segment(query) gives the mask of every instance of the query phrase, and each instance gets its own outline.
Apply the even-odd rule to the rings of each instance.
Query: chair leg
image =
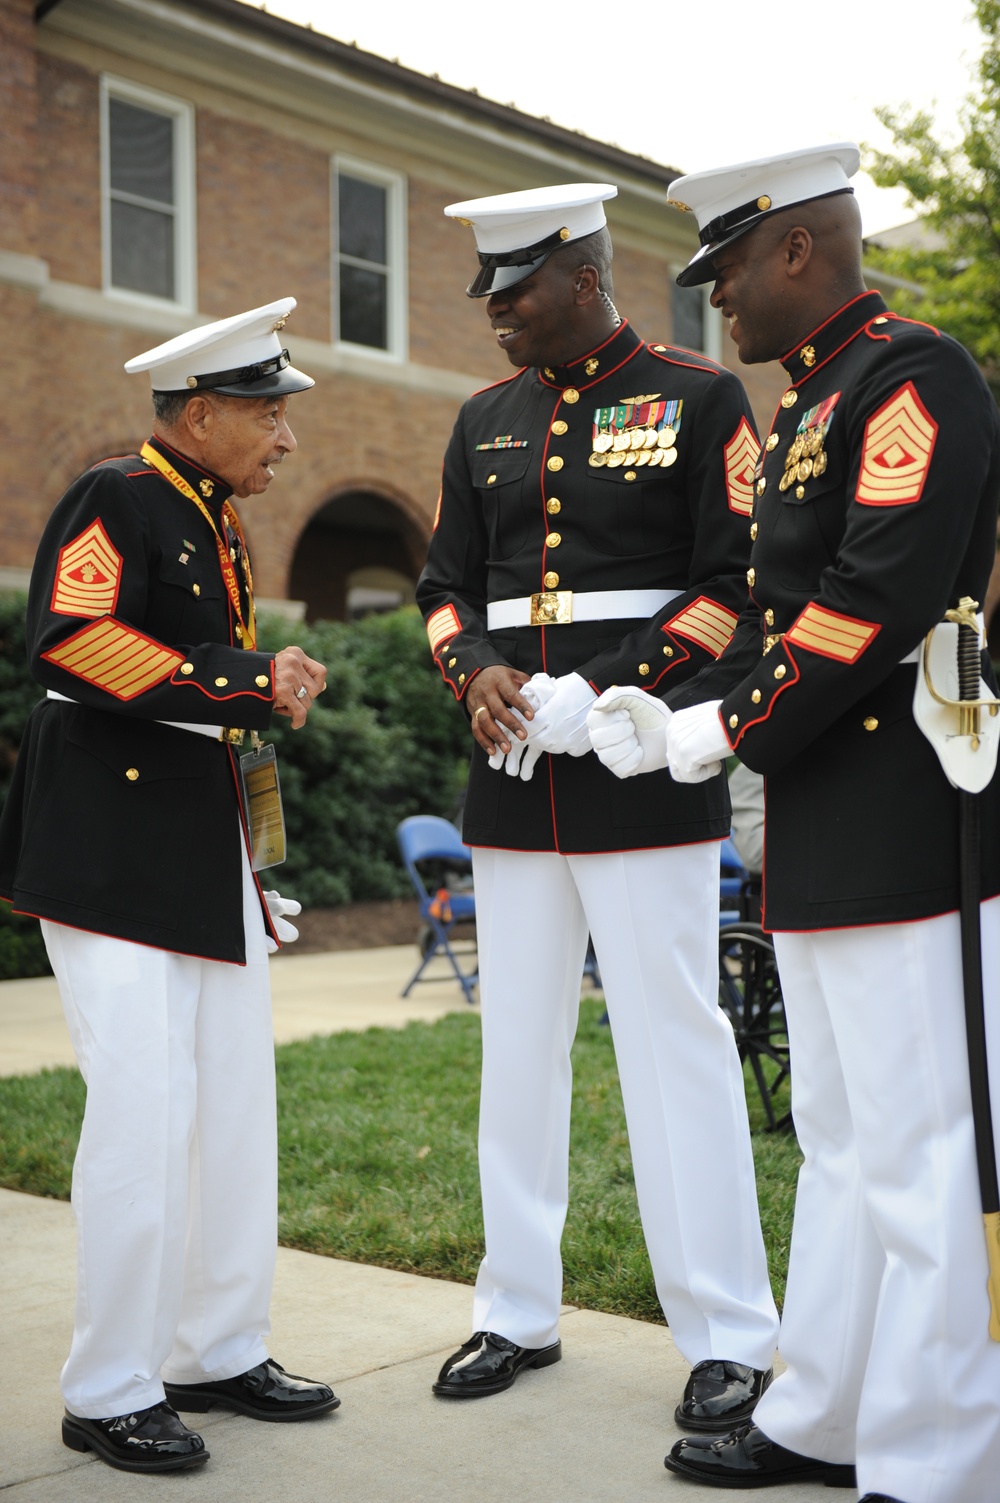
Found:
[[[449,942],[449,935],[452,925],[444,926],[430,914],[427,921],[432,932],[432,942],[427,948],[415,972],[400,995],[405,998],[418,981],[429,981],[437,978],[423,976],[423,972],[432,959],[439,954],[447,958],[469,1004],[476,1005],[476,1000],[471,989],[478,981],[478,964],[474,972],[467,974],[463,972]]]

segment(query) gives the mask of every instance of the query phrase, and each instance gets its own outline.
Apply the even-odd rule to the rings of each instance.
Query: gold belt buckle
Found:
[[[533,593],[530,598],[530,625],[535,626],[546,626],[558,624],[567,624],[572,622],[572,590]]]
[[[246,735],[245,729],[239,728],[221,727],[220,740],[225,743],[235,746],[242,746]]]

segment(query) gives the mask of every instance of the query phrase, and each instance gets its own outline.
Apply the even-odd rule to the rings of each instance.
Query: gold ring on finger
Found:
[[[482,715],[488,713],[488,706],[484,705],[478,708],[474,713],[474,719],[478,719]]]

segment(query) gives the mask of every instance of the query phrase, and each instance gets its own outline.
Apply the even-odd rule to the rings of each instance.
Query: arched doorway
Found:
[[[310,622],[320,619],[345,620],[375,610],[384,610],[413,599],[413,590],[426,553],[426,535],[396,503],[374,492],[353,489],[330,500],[313,516],[299,539],[291,564],[288,597],[305,602],[305,618]]]

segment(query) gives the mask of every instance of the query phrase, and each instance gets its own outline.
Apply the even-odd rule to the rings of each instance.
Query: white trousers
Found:
[[[483,1066],[479,1146],[486,1247],[475,1290],[473,1328],[493,1331],[529,1348],[556,1340],[562,1289],[560,1243],[567,1208],[571,1076],[570,1049],[575,1035],[588,929],[593,937],[614,1037],[641,1217],[659,1299],[677,1345],[690,1363],[714,1356],[766,1368],[773,1357],[777,1323],[760,1229],[742,1075],[731,1026],[718,1007],[719,844],[715,841],[684,847],[582,856],[475,849],[473,855],[482,1004]]]
[[[877,1492],[912,1503],[993,1503],[1000,1494],[1000,1345],[988,1340],[987,1260],[974,1152],[965,1036],[958,915],[948,914],[928,921],[806,934],[778,933],[775,942],[789,1027],[795,1124],[805,1159],[799,1180],[780,1346],[787,1368],[761,1400],[754,1418],[768,1436],[793,1450],[833,1462],[856,1461],[860,1493]],[[984,967],[995,1129],[1000,1123],[1000,898],[982,905]]]
[[[268,966],[259,900],[244,857],[245,967],[202,960],[44,922],[43,931],[87,1093],[86,1111],[73,1174],[72,1199],[78,1231],[77,1299],[71,1352],[61,1375],[64,1400],[71,1413],[87,1418],[111,1417],[163,1401],[162,1376],[177,1383],[233,1377],[264,1360],[277,1237],[277,1166],[274,1062]]]

